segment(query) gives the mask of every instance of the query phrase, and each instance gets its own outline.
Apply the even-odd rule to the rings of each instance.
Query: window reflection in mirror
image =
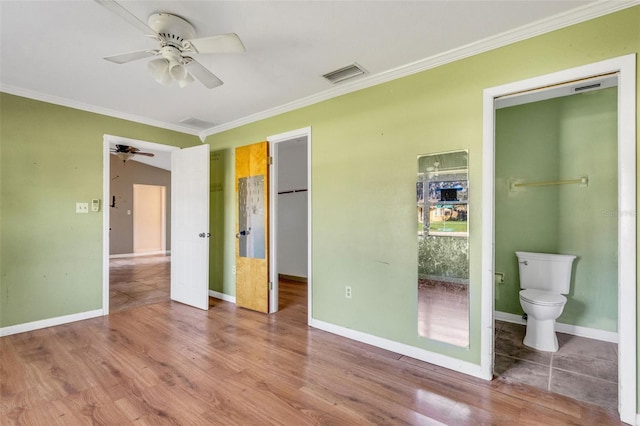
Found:
[[[421,336],[458,346],[467,347],[469,343],[469,285],[468,202],[468,152],[464,150],[418,156],[418,177],[416,187],[417,200],[418,272],[418,331]]]

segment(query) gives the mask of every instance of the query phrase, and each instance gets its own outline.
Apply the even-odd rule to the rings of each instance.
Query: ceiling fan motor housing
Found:
[[[164,47],[169,46],[176,48],[179,52],[191,46],[186,41],[195,38],[196,32],[194,27],[186,20],[178,16],[166,13],[156,13],[149,16],[148,21],[149,27],[155,31],[160,37],[164,56]]]

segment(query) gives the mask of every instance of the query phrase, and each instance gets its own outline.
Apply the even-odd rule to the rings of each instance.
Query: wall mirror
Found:
[[[422,155],[418,157],[418,171],[416,189],[417,196],[418,278],[418,331],[421,336],[458,346],[467,347],[469,343],[469,246],[468,242],[469,230],[467,218],[468,214],[468,150]]]

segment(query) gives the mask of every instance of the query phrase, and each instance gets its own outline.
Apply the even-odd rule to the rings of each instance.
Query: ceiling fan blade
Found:
[[[121,17],[123,19],[146,34],[155,37],[159,35],[144,22],[139,19],[134,15],[117,2],[113,0],[94,0],[94,1],[110,11]]]
[[[140,155],[141,155],[149,157],[153,157],[156,156],[152,153],[142,152],[134,152],[131,154]]]
[[[153,56],[157,55],[160,52],[156,50],[144,50],[132,52],[106,57],[104,59],[118,64],[122,64],[133,61]]]
[[[223,84],[223,82],[200,63],[190,58],[184,58],[190,60],[187,64],[187,69],[192,76],[199,81],[206,87],[210,89],[217,87]]]
[[[134,153],[139,150],[138,148],[131,146],[119,144],[116,144],[116,147],[115,152],[124,153]]]
[[[226,34],[208,37],[189,40],[187,42],[199,53],[241,53],[245,51],[245,47],[239,37],[234,33]]]

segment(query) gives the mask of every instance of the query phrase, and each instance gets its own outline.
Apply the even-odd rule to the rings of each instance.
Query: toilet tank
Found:
[[[534,289],[550,291],[555,293],[564,294],[568,294],[570,290],[570,285],[572,268],[572,264],[576,256],[572,255],[523,252],[518,251],[516,254],[519,264],[520,287],[523,289]]]

